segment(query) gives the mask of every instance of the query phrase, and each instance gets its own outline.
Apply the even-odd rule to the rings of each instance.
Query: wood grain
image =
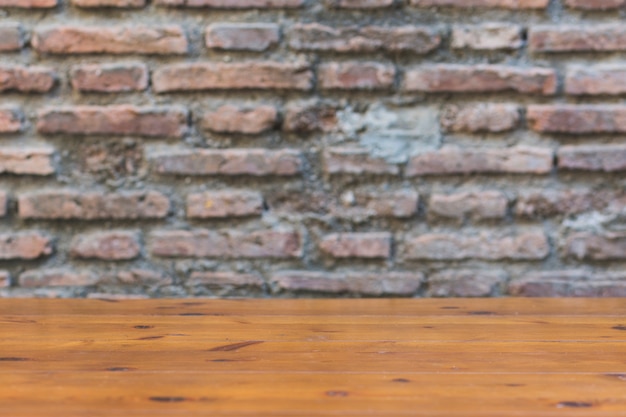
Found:
[[[15,417],[127,416],[131,417],[174,416],[479,416],[626,416],[626,299],[392,300],[153,300],[111,302],[98,300],[0,300],[0,415]]]

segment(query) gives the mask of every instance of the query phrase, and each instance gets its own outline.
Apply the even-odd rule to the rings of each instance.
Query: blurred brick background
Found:
[[[0,296],[138,297],[203,295],[218,296],[500,296],[504,295],[593,296],[626,295],[626,103],[626,0],[83,0],[0,0]]]

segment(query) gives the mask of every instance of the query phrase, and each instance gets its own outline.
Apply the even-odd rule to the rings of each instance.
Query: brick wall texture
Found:
[[[83,297],[262,296],[626,296],[626,0],[0,0],[0,296]]]

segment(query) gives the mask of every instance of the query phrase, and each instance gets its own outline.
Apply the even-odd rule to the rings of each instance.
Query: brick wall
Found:
[[[0,0],[0,295],[118,297],[213,295],[287,296],[319,294],[382,296],[626,295],[626,103],[626,37],[625,0],[182,0]]]

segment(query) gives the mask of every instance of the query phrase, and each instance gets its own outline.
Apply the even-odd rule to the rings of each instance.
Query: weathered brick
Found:
[[[271,129],[276,125],[278,117],[277,111],[275,107],[266,105],[250,109],[244,109],[236,107],[232,105],[225,105],[212,112],[206,113],[201,122],[203,128],[214,132],[225,133],[258,134],[265,132]]]
[[[313,83],[313,76],[308,64],[296,63],[266,62],[247,62],[245,63],[189,63],[164,66],[153,72],[152,82],[154,91],[161,93],[179,91],[222,90],[229,89],[263,89],[311,90]]]
[[[0,288],[6,288],[11,286],[11,277],[8,271],[4,270],[0,270]]]
[[[205,34],[205,45],[209,48],[231,50],[264,51],[277,44],[280,39],[280,33],[279,26],[275,24],[265,23],[216,23],[207,27]]]
[[[250,216],[261,215],[263,208],[263,199],[261,193],[249,191],[221,191],[198,193],[190,194],[187,198],[187,218],[220,218]]]
[[[400,171],[397,164],[390,163],[381,158],[370,155],[366,149],[346,147],[333,147],[325,150],[323,156],[323,168],[325,173],[330,174],[374,174],[381,175],[385,174],[394,175],[398,175]]]
[[[418,155],[411,158],[404,174],[409,177],[424,175],[442,175],[480,173],[540,174],[546,174],[551,171],[553,164],[553,154],[552,150],[544,148],[521,146],[502,149],[465,149],[452,146],[445,146],[439,150]]]
[[[93,299],[107,301],[135,300],[142,300],[151,298],[147,295],[143,294],[121,294],[102,292],[91,292],[86,295],[86,299]]]
[[[68,286],[90,286],[98,283],[98,279],[97,275],[87,271],[81,272],[76,272],[63,269],[47,269],[43,270],[29,270],[19,275],[18,280],[19,286],[24,287],[45,287]]]
[[[290,132],[313,132],[317,131],[326,132],[331,132],[337,127],[337,106],[322,102],[309,102],[307,103],[291,103],[287,106],[284,117],[283,130]]]
[[[14,22],[7,22],[5,23],[0,23],[0,52],[13,51],[19,50],[23,47],[24,43],[22,35],[22,27],[20,23]]]
[[[443,129],[449,132],[502,132],[512,130],[518,126],[520,118],[520,107],[514,104],[496,103],[474,103],[466,105],[457,105],[455,104],[446,106],[442,112],[440,122]]]
[[[548,256],[550,249],[547,239],[543,232],[524,232],[513,236],[502,237],[487,233],[483,233],[477,236],[466,236],[450,234],[426,234],[405,242],[403,255],[404,259],[415,260],[458,260],[471,259],[494,260],[541,260]]]
[[[385,8],[389,7],[393,5],[394,0],[326,0],[326,4],[331,8],[352,9],[372,9]]]
[[[622,65],[608,64],[603,65],[589,66],[574,66],[568,67],[565,82],[565,93],[572,95],[618,95],[626,93],[626,66]]]
[[[622,260],[626,259],[626,233],[608,233],[601,234],[589,232],[579,232],[568,236],[563,244],[562,252],[564,256],[574,258],[581,260]]]
[[[623,25],[607,24],[589,26],[579,24],[577,25],[547,26],[534,26],[529,30],[528,39],[529,49],[534,52],[565,52],[588,51],[622,51],[626,50],[626,29]]]
[[[52,69],[47,67],[33,66],[5,65],[0,65],[0,92],[11,91],[15,91],[23,93],[44,93],[49,91],[54,87],[56,80],[56,75]]]
[[[33,34],[31,44],[38,52],[53,54],[153,54],[157,55],[178,54],[186,54],[188,49],[188,41],[181,27],[173,25],[165,26],[150,26],[136,25],[132,26],[60,26],[36,28]]]
[[[55,171],[52,161],[54,152],[51,148],[43,147],[21,147],[6,147],[0,148],[0,174],[5,173],[24,175],[52,175]]]
[[[531,272],[510,281],[508,288],[508,294],[515,296],[543,297],[626,297],[626,273],[595,273],[582,270],[562,270],[560,271],[549,271]]]
[[[322,238],[318,246],[322,252],[336,258],[388,258],[391,253],[391,249],[392,237],[390,233],[384,232],[376,232],[372,233],[341,233],[328,235]]]
[[[523,44],[522,33],[521,26],[508,23],[486,23],[479,25],[474,25],[454,26],[452,30],[451,47],[459,49],[465,48],[477,50],[519,49]]]
[[[186,280],[185,284],[188,286],[206,286],[219,288],[228,287],[240,288],[245,287],[251,287],[262,288],[264,284],[263,278],[256,274],[250,274],[227,272],[201,272],[197,271],[191,273],[190,277]]]
[[[7,203],[8,199],[7,194],[5,191],[0,191],[0,217],[4,217],[7,213]]]
[[[290,48],[297,50],[348,52],[372,52],[380,50],[396,52],[405,51],[421,54],[427,53],[437,48],[441,42],[441,37],[437,30],[431,27],[405,26],[392,28],[375,26],[368,26],[334,27],[322,25],[318,23],[296,24],[288,30],[287,35]]]
[[[516,215],[526,217],[541,217],[557,215],[568,215],[581,213],[594,210],[613,212],[620,212],[626,208],[626,195],[607,190],[567,190],[563,191],[549,190],[532,190],[521,193],[518,197],[515,209]]]
[[[565,0],[565,5],[570,8],[588,10],[601,10],[618,9],[624,7],[626,4],[626,0]]]
[[[340,293],[357,294],[376,296],[388,295],[403,296],[414,296],[424,281],[424,275],[419,272],[382,272],[378,273],[358,272],[337,272],[291,271],[283,271],[272,274],[271,284],[275,292],[284,291],[293,291],[318,292],[340,294]]]
[[[506,215],[508,201],[507,197],[502,193],[498,191],[486,191],[482,192],[473,192],[459,193],[447,195],[439,194],[435,194],[431,196],[428,207],[428,213],[435,216],[462,220],[468,217],[479,220],[492,219],[503,219]]]
[[[366,220],[372,217],[384,217],[409,218],[417,213],[419,197],[418,193],[412,190],[389,191],[368,192],[345,192],[341,199],[341,204],[333,204],[330,208],[330,214],[336,217],[349,219],[357,221]]]
[[[106,260],[129,260],[138,257],[140,253],[140,245],[136,233],[125,231],[106,231],[86,234],[82,234],[75,236],[71,243],[70,255],[77,258],[97,259]]]
[[[171,231],[158,231],[153,233],[151,237],[151,253],[156,256],[165,257],[212,258],[296,258],[302,256],[302,247],[301,238],[298,233],[292,231],[260,230],[247,232],[232,230],[212,230],[201,229],[190,231],[179,230]]]
[[[241,175],[264,176],[274,175],[279,176],[289,176],[298,174],[302,168],[302,156],[300,151],[288,149],[280,150],[248,149],[202,150],[169,151],[152,156],[153,165],[156,172],[162,174],[185,175]]]
[[[321,64],[318,68],[318,76],[319,88],[324,89],[355,90],[371,90],[388,89],[393,86],[396,71],[392,65],[383,64],[375,62],[354,62],[331,63]]]
[[[124,270],[102,275],[99,281],[102,284],[127,286],[158,287],[174,284],[174,280],[170,275],[160,270],[156,271],[148,269],[133,268],[128,270]]]
[[[462,270],[447,270],[436,272],[428,277],[428,288],[426,292],[426,296],[435,297],[486,297],[491,296],[497,293],[500,285],[504,283],[507,275],[504,271],[494,270],[472,270],[464,269]]]
[[[113,105],[111,106],[94,106],[52,107],[43,109],[38,115],[37,129],[40,133],[51,134],[100,135],[134,135],[150,137],[182,137],[187,131],[187,125],[188,113],[186,109],[179,107],[138,107],[130,105]]]
[[[169,6],[200,7],[223,9],[250,9],[293,8],[297,8],[303,6],[306,0],[156,0],[156,5]]]
[[[35,259],[52,254],[53,249],[51,239],[37,232],[21,232],[23,233],[0,234],[0,260],[7,260],[18,259],[29,260]]]
[[[558,169],[574,170],[597,171],[611,172],[626,170],[626,145],[581,145],[579,146],[564,146],[560,147],[557,153],[558,165]]]
[[[410,0],[410,4],[413,6],[422,7],[446,7],[469,8],[499,8],[516,10],[517,9],[544,9],[548,6],[549,0]]]
[[[45,190],[22,194],[18,196],[18,216],[23,219],[81,219],[85,220],[108,219],[134,219],[163,218],[167,216],[170,206],[169,199],[164,195],[155,191],[141,192],[143,191],[112,193],[83,192],[68,190]]]
[[[146,4],[146,0],[71,0],[72,5],[83,8],[143,8]]]
[[[116,63],[112,64],[91,64],[76,66],[72,67],[70,73],[71,83],[72,87],[76,90],[88,92],[104,92],[111,93],[116,92],[139,91],[145,90],[148,86],[148,70],[146,65],[139,63]]]
[[[57,0],[0,0],[0,8],[17,8],[34,9],[38,9],[53,8],[57,6]]]
[[[19,132],[22,128],[22,119],[23,117],[21,112],[18,108],[14,107],[0,107],[0,133],[10,133]]]
[[[529,68],[498,65],[476,65],[472,66],[455,64],[437,64],[435,65],[427,65],[407,70],[402,87],[404,91],[411,92],[421,91],[426,92],[454,92],[458,93],[481,92],[496,92],[513,91],[528,94],[553,95],[556,91],[557,85],[556,74],[553,69],[543,68]]]
[[[581,134],[596,133],[622,133],[626,132],[626,106],[618,105],[574,105],[560,104],[558,105],[530,105],[527,110],[527,117],[530,128],[538,132]]]

